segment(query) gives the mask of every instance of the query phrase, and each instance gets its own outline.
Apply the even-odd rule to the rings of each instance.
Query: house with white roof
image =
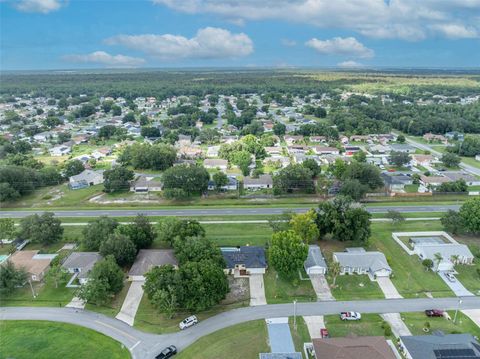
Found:
[[[348,248],[343,252],[333,252],[333,260],[339,263],[341,270],[340,275],[349,274],[367,274],[370,278],[372,280],[378,277],[390,277],[392,270],[387,261],[383,253],[376,251],[366,251],[362,248]]]

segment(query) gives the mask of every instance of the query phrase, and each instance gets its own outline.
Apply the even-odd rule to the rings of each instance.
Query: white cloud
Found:
[[[109,45],[120,45],[132,49],[144,52],[150,55],[163,60],[169,60],[179,58],[213,59],[220,58],[234,58],[247,56],[253,52],[253,41],[244,33],[233,34],[227,30],[219,28],[208,27],[198,30],[194,37],[188,38],[178,35],[167,34],[159,35],[154,34],[132,35],[119,35],[106,39],[105,43]]]
[[[479,36],[479,31],[472,27],[468,27],[468,28],[463,25],[455,24],[445,24],[441,25],[435,25],[431,27],[439,32],[443,34],[448,38],[454,39],[461,38],[475,38]]]
[[[374,56],[374,51],[366,47],[361,43],[353,37],[342,38],[340,37],[336,37],[328,40],[321,40],[314,38],[311,39],[306,42],[306,46],[310,47],[316,50],[317,52],[328,55],[336,55],[351,56],[361,58],[370,58]]]
[[[136,67],[141,65],[145,63],[145,60],[141,58],[126,56],[121,54],[115,55],[108,54],[107,52],[101,51],[97,51],[89,54],[79,54],[67,55],[62,58],[66,61],[77,63],[92,63],[104,65],[110,67]]]
[[[443,36],[452,37],[448,32],[444,31],[441,27],[449,24],[461,24],[467,29],[471,28],[478,34],[480,26],[476,18],[480,12],[480,0],[354,0],[226,0],[151,0],[156,4],[165,6],[178,11],[191,14],[206,13],[217,15],[227,20],[237,19],[242,20],[253,20],[276,19],[309,24],[324,28],[338,28],[352,30],[365,35],[380,38],[399,38],[407,40],[420,40],[438,34]],[[457,31],[457,37],[471,37],[472,31],[461,32]]]
[[[344,61],[337,64],[338,67],[347,68],[355,68],[364,67],[364,65],[362,64],[352,60],[347,60],[349,61]]]
[[[64,5],[65,1],[63,0],[18,0],[13,3],[13,6],[18,10],[24,12],[40,13],[45,14],[60,9]]]

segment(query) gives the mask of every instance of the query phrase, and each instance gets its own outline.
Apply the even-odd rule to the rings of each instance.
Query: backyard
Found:
[[[98,358],[126,359],[131,357],[129,351],[120,343],[98,332],[85,328],[69,324],[46,321],[4,321],[0,323],[0,357],[21,359],[32,358],[42,359],[61,358],[83,359]]]

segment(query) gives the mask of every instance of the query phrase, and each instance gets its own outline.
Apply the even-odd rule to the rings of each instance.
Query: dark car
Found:
[[[444,311],[437,309],[432,309],[430,310],[425,310],[425,312],[426,316],[431,317],[443,317],[444,313]]]
[[[173,356],[177,353],[177,348],[174,346],[172,345],[166,348],[154,358],[158,359],[165,359],[170,358]]]

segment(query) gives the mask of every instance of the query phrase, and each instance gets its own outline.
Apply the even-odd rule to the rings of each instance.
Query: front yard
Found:
[[[264,280],[266,299],[268,304],[289,303],[295,299],[303,302],[316,301],[317,299],[316,294],[313,288],[310,280],[301,280],[297,275],[292,279],[281,278],[271,266],[269,268],[264,276]]]
[[[331,337],[344,337],[353,335],[358,336],[384,336],[384,330],[382,327],[383,319],[377,314],[362,314],[362,317],[360,321],[342,321],[338,315],[328,315],[324,317],[326,327]]]
[[[46,321],[4,321],[0,323],[0,357],[5,358],[28,359],[26,358],[49,359],[53,358],[76,359],[104,358],[119,359],[124,359],[131,358],[129,351],[120,343],[98,332],[85,328],[69,324]]]
[[[23,288],[17,288],[14,292],[9,295],[4,295],[0,296],[0,306],[37,306],[58,307],[62,307],[69,303],[74,296],[75,289],[65,287],[65,283],[60,283],[57,289],[54,284],[48,283],[38,283],[32,282],[33,288],[37,298],[33,298],[32,291],[28,282]]]
[[[266,324],[264,320],[257,320],[236,325],[217,331],[202,338],[197,341],[178,354],[177,359],[223,359],[227,357],[230,359],[258,359],[259,353],[266,352],[270,352],[268,341],[268,336]]]
[[[97,312],[111,317],[115,317],[119,313],[129,289],[131,284],[129,281],[125,281],[123,289],[108,303],[104,305],[97,305],[89,303],[86,304],[85,309]]]
[[[405,323],[412,333],[412,335],[423,335],[430,334],[436,330],[440,330],[446,334],[465,333],[469,333],[480,338],[480,328],[465,315],[459,311],[457,315],[457,320],[456,324],[452,322],[455,314],[455,311],[448,311],[449,314],[452,320],[448,320],[442,317],[428,317],[422,312],[400,313]],[[426,333],[423,329],[427,321],[430,325],[430,331]]]
[[[367,275],[339,275],[336,280],[336,285],[332,289],[332,294],[336,300],[351,300],[374,299],[381,299],[385,298],[384,295],[376,281],[371,281]],[[333,279],[328,275],[329,283],[333,283]]]

